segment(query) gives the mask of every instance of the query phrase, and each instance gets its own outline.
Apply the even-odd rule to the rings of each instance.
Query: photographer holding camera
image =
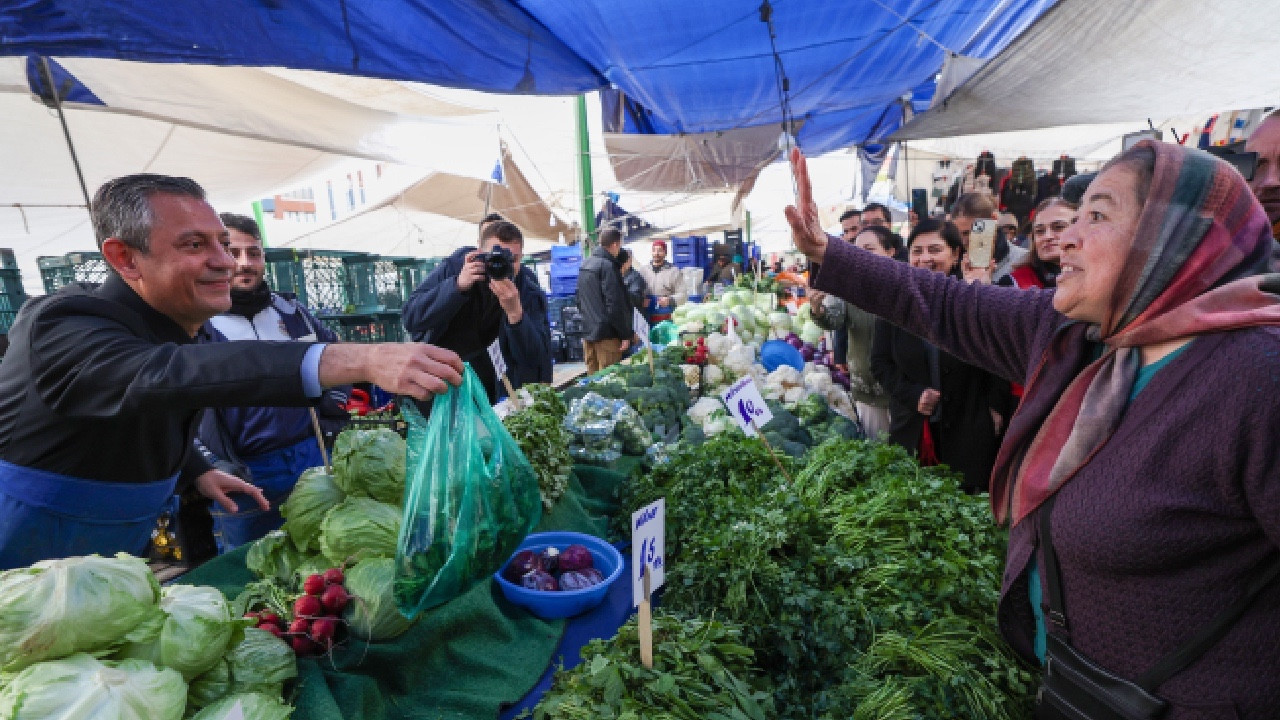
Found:
[[[485,387],[491,403],[497,401],[499,383],[487,350],[497,339],[509,367],[508,376],[514,386],[530,382],[549,382],[551,378],[550,332],[546,298],[532,272],[520,265],[524,237],[516,225],[504,220],[483,224],[479,249],[461,248],[443,261],[412,294],[402,309],[403,324],[414,339],[450,349],[470,364]]]

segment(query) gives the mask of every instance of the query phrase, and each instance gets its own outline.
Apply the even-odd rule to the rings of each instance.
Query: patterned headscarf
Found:
[[[1119,424],[1138,373],[1142,346],[1213,332],[1264,325],[1280,325],[1280,274],[1270,274],[1275,243],[1267,217],[1242,177],[1230,165],[1199,150],[1145,140],[1129,152],[1155,152],[1154,171],[1130,250],[1105,320],[1099,325],[1072,324],[1054,338],[1029,382],[1000,451],[993,474],[991,500],[997,521],[1017,524],[1066,483],[1104,446]],[[1074,372],[1088,361],[1089,339],[1103,341],[1108,348],[1101,358]]]

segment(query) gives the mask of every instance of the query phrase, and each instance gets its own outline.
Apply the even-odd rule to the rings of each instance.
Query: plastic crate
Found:
[[[406,332],[403,326],[402,317],[400,311],[379,313],[375,314],[377,329],[375,342],[403,342],[407,340]]]
[[[83,283],[97,286],[105,282],[110,271],[101,254],[96,252],[77,252],[60,256],[46,256],[37,258],[37,264],[41,272],[42,282],[46,291],[51,294],[68,284],[75,283]]]
[[[0,310],[0,335],[7,335],[12,327],[17,315],[17,310]]]
[[[576,259],[580,261],[582,257],[582,249],[580,245],[553,245],[550,250],[550,256],[552,261],[567,260]]]
[[[564,333],[569,334],[579,334],[583,332],[584,326],[582,315],[578,307],[576,305],[563,308],[561,312],[561,328]]]
[[[572,264],[553,264],[549,269],[549,277],[553,279],[565,279],[572,278],[575,283],[580,271],[580,263],[574,263]]]
[[[296,296],[299,302],[305,305],[309,305],[306,294],[305,279],[297,251],[290,248],[265,248],[264,252],[265,270],[265,278],[269,287],[274,291],[280,293],[290,293]]]
[[[412,292],[420,285],[441,262],[442,258],[392,258],[392,262],[397,266],[400,277],[400,287],[403,301],[407,301]]]
[[[355,313],[376,313],[400,309],[404,302],[405,297],[401,287],[402,281],[399,267],[393,259],[384,259],[376,255],[358,255],[343,258],[347,284],[348,303],[352,306]]]
[[[559,297],[564,297],[576,294],[578,282],[577,275],[570,278],[563,278],[551,277],[550,282],[550,294]]]
[[[354,257],[363,258],[369,256],[365,253],[338,251],[312,250],[298,250],[298,256],[302,268],[307,306],[319,314],[337,315],[348,314],[354,309],[353,293],[348,278],[345,259]]]
[[[584,350],[580,336],[573,336],[565,335],[565,362],[572,363],[579,363],[584,361]]]

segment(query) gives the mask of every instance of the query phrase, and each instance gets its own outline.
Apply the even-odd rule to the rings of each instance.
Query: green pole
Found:
[[[745,220],[746,240],[749,246],[752,242],[751,219],[751,214],[748,209],[745,213]]]
[[[592,240],[596,232],[593,190],[589,136],[587,118],[586,100],[585,95],[579,95],[577,99],[577,127],[580,155],[581,204],[582,226],[586,236],[584,240],[585,250],[591,250]]]
[[[253,215],[256,223],[262,236],[262,244],[264,248],[267,247],[267,240],[264,223],[264,218],[261,201],[254,201],[252,204]]]

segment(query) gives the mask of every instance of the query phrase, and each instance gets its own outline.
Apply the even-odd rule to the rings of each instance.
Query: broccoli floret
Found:
[[[704,443],[706,439],[704,432],[698,424],[691,422],[685,425],[681,433],[681,442],[693,446],[700,445]]]
[[[823,423],[828,418],[829,412],[826,401],[820,396],[814,394],[807,397],[797,404],[795,413],[801,423],[807,427]]]

